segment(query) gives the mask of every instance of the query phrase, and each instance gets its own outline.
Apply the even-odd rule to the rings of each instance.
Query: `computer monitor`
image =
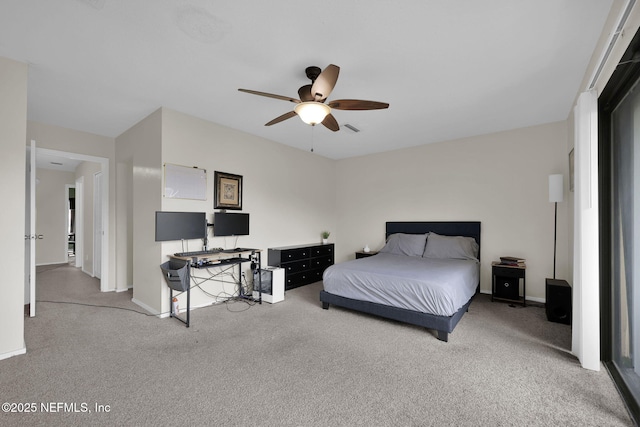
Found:
[[[156,216],[155,241],[168,241],[198,239],[205,239],[207,235],[207,229],[206,214],[203,212],[169,212],[157,211]]]
[[[233,213],[217,212],[214,213],[213,234],[215,236],[234,236],[249,235],[249,213]]]

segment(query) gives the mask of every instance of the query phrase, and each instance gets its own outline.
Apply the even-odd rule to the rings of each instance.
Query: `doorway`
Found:
[[[85,272],[91,275],[95,274],[96,264],[98,269],[100,282],[100,290],[104,292],[109,290],[109,261],[108,252],[109,244],[109,214],[108,210],[109,178],[109,159],[101,157],[41,148],[36,148],[36,157],[40,159],[49,157],[66,158],[80,163],[84,162],[92,163],[100,175],[98,196],[100,213],[94,216],[88,209],[93,211],[93,207],[96,202],[92,196],[87,200],[90,204],[86,210],[91,216],[83,222],[84,213],[82,208],[84,203],[82,198],[83,186],[87,187],[84,180],[84,176],[78,176],[74,185],[68,186],[65,196],[67,208],[64,215],[64,226],[61,219],[60,227],[65,226],[64,252],[67,257],[67,261],[75,261],[75,266],[82,268],[84,259],[88,257],[93,265],[88,264],[89,270]],[[98,257],[93,257],[94,247],[93,242],[94,238],[93,224],[95,219],[100,222],[97,227],[101,230]],[[89,238],[82,239],[82,232],[85,225],[89,227],[87,231]],[[83,241],[87,241],[91,252],[83,251]],[[94,184],[93,172],[90,172],[88,183]],[[74,188],[74,197],[70,199],[69,194],[70,189]],[[71,203],[75,204],[71,210]],[[37,210],[37,206],[32,207]]]
[[[75,265],[76,245],[75,247],[76,233],[76,227],[75,204],[76,200],[75,193],[76,190],[75,185],[65,185],[66,205],[66,216],[65,227],[67,238],[66,251],[68,264]]]
[[[75,259],[75,267],[82,269],[84,256],[84,216],[84,177],[78,177],[75,183],[76,193],[75,191],[76,199],[76,209],[75,213],[76,217],[75,232],[76,236],[75,245],[75,250],[76,254]]]
[[[93,197],[93,235],[94,239],[93,250],[93,276],[97,278],[101,278],[101,262],[98,261],[102,259],[101,255],[102,251],[103,223],[102,218],[102,172],[98,172],[94,174]]]

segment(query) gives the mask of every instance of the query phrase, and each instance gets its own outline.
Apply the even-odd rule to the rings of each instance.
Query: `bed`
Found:
[[[386,246],[376,255],[336,264],[325,270],[323,277],[323,290],[319,293],[323,310],[333,305],[435,330],[439,340],[447,342],[448,337],[469,307],[475,295],[479,290],[480,260],[480,222],[465,221],[461,222],[386,222]]]

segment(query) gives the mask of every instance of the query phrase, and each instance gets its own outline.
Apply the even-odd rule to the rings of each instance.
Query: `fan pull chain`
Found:
[[[312,131],[311,144],[311,150],[310,150],[313,154],[314,150],[314,134],[315,136],[314,128],[315,130],[315,125],[312,125],[311,127]]]

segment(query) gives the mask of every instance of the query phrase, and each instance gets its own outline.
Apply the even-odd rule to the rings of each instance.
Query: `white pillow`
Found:
[[[395,233],[388,237],[386,245],[379,251],[383,253],[387,253],[419,257],[423,255],[427,238],[427,234],[411,234]]]
[[[444,236],[431,232],[428,235],[423,257],[427,258],[450,259],[469,259],[478,260],[478,255],[479,247],[476,241],[472,237],[456,236]]]

